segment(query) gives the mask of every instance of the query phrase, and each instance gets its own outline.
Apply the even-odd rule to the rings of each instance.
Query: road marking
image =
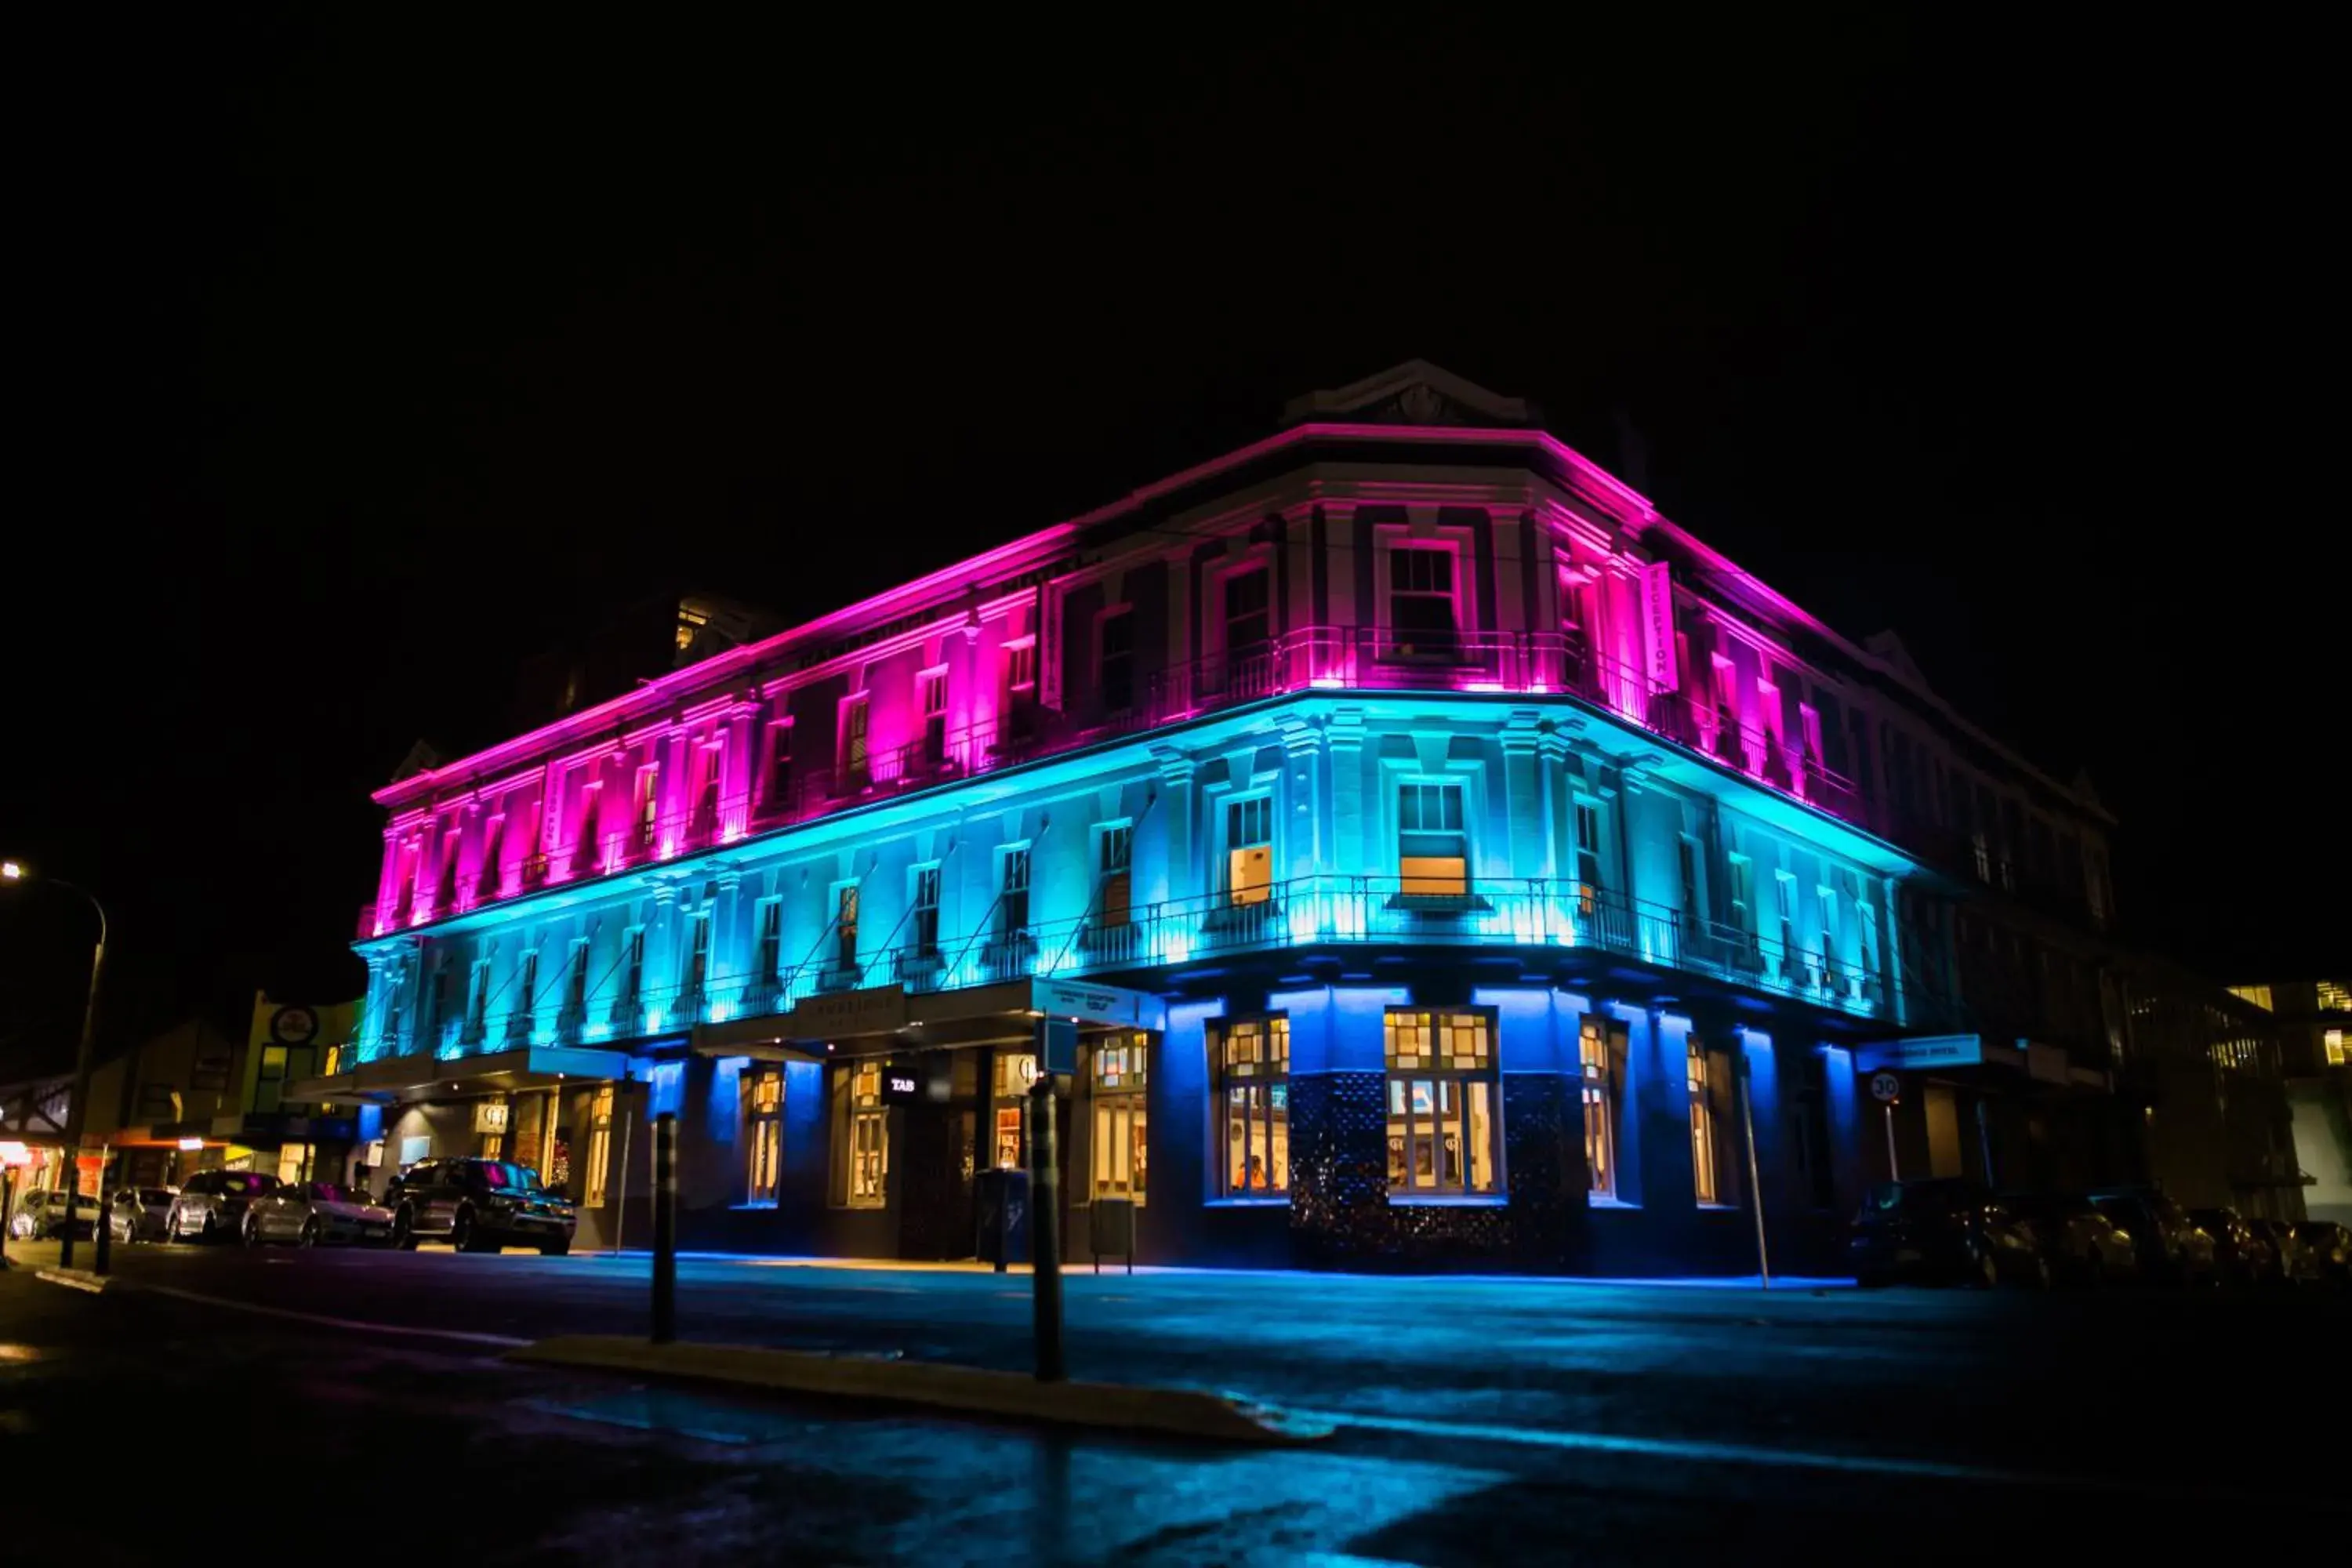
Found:
[[[142,1285],[142,1292],[172,1297],[217,1308],[353,1331],[433,1339],[506,1349],[534,1343],[530,1339],[480,1332],[384,1324],[250,1303],[167,1286]]]
[[[2011,1485],[2098,1487],[2109,1484],[2084,1479],[1999,1470],[1936,1461],[1868,1456],[1851,1456],[1738,1445],[1586,1432],[1540,1429],[1337,1411],[1290,1409],[1288,1414],[1341,1426],[1583,1451],[1600,1451],[1690,1460]]]

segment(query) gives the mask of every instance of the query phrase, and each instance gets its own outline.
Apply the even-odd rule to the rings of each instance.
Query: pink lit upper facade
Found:
[[[1945,875],[1990,885],[2076,928],[2096,931],[2110,916],[2103,814],[2085,793],[2055,784],[1969,726],[1924,689],[1896,647],[1854,647],[1656,514],[1643,499],[1544,433],[1511,423],[1509,404],[1420,366],[1422,423],[1408,398],[1318,411],[1273,437],[860,605],[674,673],[613,702],[377,792],[391,815],[377,895],[360,918],[362,943],[519,899],[703,856],[900,794],[940,787],[1298,692],[1438,691],[1586,707],[1648,731],[1671,756],[1877,836]],[[1967,969],[1975,947],[1963,929],[1930,933]]]

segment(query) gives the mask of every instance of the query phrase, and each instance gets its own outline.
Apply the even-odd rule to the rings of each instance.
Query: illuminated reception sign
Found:
[[[1856,1068],[1864,1073],[1913,1070],[1978,1065],[1984,1060],[1981,1037],[1972,1034],[1936,1037],[1875,1043],[1861,1047],[1855,1053]]]
[[[1157,1029],[1162,1026],[1164,1012],[1158,999],[1143,993],[1116,986],[1045,979],[1033,980],[1032,1009],[1051,1016],[1119,1026]]]

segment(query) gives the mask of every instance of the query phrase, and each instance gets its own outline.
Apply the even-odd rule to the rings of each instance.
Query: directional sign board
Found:
[[[1901,1082],[1895,1072],[1881,1071],[1873,1074],[1869,1080],[1869,1090],[1874,1100],[1882,1104],[1893,1104],[1900,1099]]]

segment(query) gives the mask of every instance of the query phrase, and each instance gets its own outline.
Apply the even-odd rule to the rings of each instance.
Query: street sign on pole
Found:
[[[1884,1105],[1891,1105],[1900,1100],[1901,1082],[1895,1072],[1881,1071],[1873,1074],[1869,1080],[1869,1090],[1874,1100]]]

